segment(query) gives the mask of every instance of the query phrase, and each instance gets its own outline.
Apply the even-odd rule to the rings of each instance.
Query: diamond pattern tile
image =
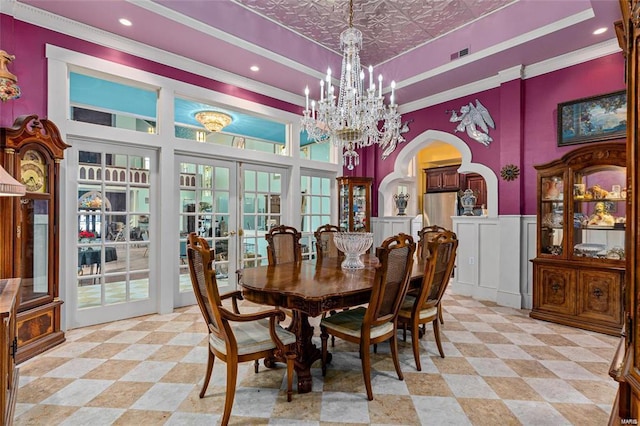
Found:
[[[607,373],[618,340],[613,337],[531,319],[527,311],[507,308],[450,293],[444,300],[445,322],[441,329],[446,358],[439,358],[431,326],[421,341],[423,372],[415,369],[409,333],[406,343],[399,337],[401,365],[406,380],[398,381],[386,344],[380,345],[377,354],[372,354],[373,401],[367,401],[357,346],[337,339],[326,377],[322,377],[319,363],[312,368],[313,392],[293,395],[293,402],[287,403],[284,365],[270,370],[261,365],[259,374],[254,374],[252,363],[241,364],[231,424],[314,425],[332,424],[455,425],[606,425],[617,387]],[[224,401],[226,373],[224,364],[217,359],[206,396],[201,400],[198,395],[206,367],[207,337],[197,306],[178,309],[170,315],[154,315],[69,331],[65,343],[20,365],[20,379],[14,425],[159,425],[214,424],[220,420]],[[316,345],[321,344],[316,326]],[[255,309],[246,301],[244,309]]]

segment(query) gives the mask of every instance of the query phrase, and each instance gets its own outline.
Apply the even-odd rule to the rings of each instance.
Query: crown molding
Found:
[[[527,79],[593,60],[616,53],[621,53],[622,51],[616,38],[613,38],[592,46],[591,46],[563,55],[533,64],[525,67],[522,78]]]
[[[229,72],[215,67],[138,42],[51,13],[13,0],[1,0],[3,13],[9,13],[16,19],[73,37],[103,46],[121,51],[128,54],[179,69],[217,81],[288,102],[292,104],[303,104],[304,97]]]
[[[408,103],[401,105],[398,109],[401,114],[412,112],[454,99],[498,87],[502,84],[517,78],[527,79],[593,60],[616,53],[622,52],[615,38],[592,46],[527,66],[520,65],[501,71],[497,75],[446,91],[442,92]]]

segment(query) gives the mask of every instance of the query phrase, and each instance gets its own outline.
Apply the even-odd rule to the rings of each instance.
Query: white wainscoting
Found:
[[[460,241],[457,254],[455,273],[451,283],[452,290],[478,299],[493,301],[502,306],[518,308],[530,308],[532,291],[531,268],[529,260],[535,256],[535,218],[512,215],[504,215],[497,218],[457,216],[453,218],[453,227]]]
[[[533,266],[530,260],[536,258],[536,253],[537,223],[535,214],[531,216],[522,216],[522,233],[523,237],[522,244],[522,252],[521,261],[522,265],[521,274],[522,308],[528,309],[532,309],[533,287]]]
[[[386,217],[371,217],[372,232],[374,233],[374,238],[373,247],[379,247],[386,238],[402,233],[411,235],[411,223],[414,217],[410,216],[390,216]]]

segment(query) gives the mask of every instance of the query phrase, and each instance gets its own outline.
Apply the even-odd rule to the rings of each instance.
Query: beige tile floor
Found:
[[[618,340],[613,337],[531,319],[527,311],[511,309],[449,293],[444,301],[445,323],[442,329],[446,359],[439,358],[430,327],[422,342],[422,373],[415,370],[409,336],[406,343],[400,342],[402,369],[406,380],[398,381],[386,345],[380,345],[372,359],[374,400],[367,402],[356,346],[337,339],[333,359],[323,379],[318,363],[313,370],[313,393],[295,394],[292,402],[286,402],[283,366],[270,370],[262,366],[256,376],[250,363],[242,364],[231,422],[237,425],[316,425],[343,424],[419,425],[606,425],[617,387],[606,374]],[[219,360],[215,363],[212,380],[204,400],[198,397],[207,358],[206,331],[197,306],[178,309],[169,315],[154,315],[68,331],[67,342],[20,365],[20,378],[15,418],[15,425],[209,425],[219,421],[224,401],[225,367]],[[247,303],[243,308],[249,310],[260,309]]]

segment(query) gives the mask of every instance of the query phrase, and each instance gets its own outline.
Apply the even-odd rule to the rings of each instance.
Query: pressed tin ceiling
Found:
[[[382,63],[413,48],[458,28],[462,27],[479,18],[514,2],[516,0],[439,0],[435,1],[419,0],[355,0],[353,8],[353,25],[363,33],[363,48],[360,53],[363,65]],[[348,27],[349,17],[349,2],[344,0],[232,0],[336,52],[340,52],[339,34]]]
[[[304,88],[309,85],[312,97],[318,98],[319,82],[330,65],[336,75],[341,63],[339,35],[348,25],[349,0],[100,0],[82,1],[60,0],[0,0],[1,12],[25,21],[178,68],[187,69],[221,81],[297,105],[304,105]],[[518,77],[517,69],[539,64],[546,64],[527,72],[527,77],[619,51],[612,24],[621,18],[619,2],[611,0],[354,0],[354,26],[363,31],[364,45],[360,53],[363,66],[374,65],[376,74],[384,74],[384,92],[388,93],[391,80],[397,81],[396,96],[402,113],[494,87],[498,80]],[[468,48],[468,55],[452,60],[452,54]],[[127,28],[117,21],[124,16],[134,24]],[[606,33],[595,36],[591,32],[600,27],[609,28]],[[571,52],[579,52],[575,58],[556,60]],[[249,70],[252,65],[260,66],[259,73]]]

